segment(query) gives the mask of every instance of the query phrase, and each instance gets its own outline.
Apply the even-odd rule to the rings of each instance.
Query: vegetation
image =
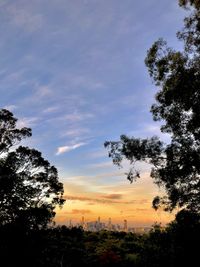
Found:
[[[44,159],[39,151],[18,145],[25,138],[31,136],[31,129],[27,128],[18,129],[16,126],[17,120],[9,110],[2,109],[0,112],[0,225],[11,224],[23,224],[29,228],[42,228],[47,226],[51,221],[55,214],[54,211],[56,205],[61,205],[64,203],[63,194],[63,185],[58,180],[58,176],[56,168],[50,165],[48,161]]]
[[[120,166],[123,159],[127,160],[133,165],[127,177],[131,182],[140,176],[139,172],[135,169],[134,165],[136,161],[144,161],[152,165],[151,177],[158,186],[162,186],[165,190],[166,196],[162,197],[156,196],[153,201],[153,205],[156,209],[163,205],[165,210],[171,211],[175,208],[184,208],[191,211],[200,212],[200,6],[199,1],[189,1],[183,0],[179,1],[180,5],[186,8],[192,4],[191,15],[185,18],[185,24],[183,30],[177,33],[178,39],[183,42],[183,51],[176,51],[171,48],[167,47],[167,44],[162,38],[155,42],[148,52],[145,62],[148,69],[149,73],[158,89],[158,91],[155,97],[156,103],[152,105],[151,110],[154,121],[162,121],[161,132],[169,134],[172,140],[166,145],[157,137],[146,139],[135,138],[122,135],[117,142],[110,141],[104,142],[109,151],[109,155],[113,160],[114,164]]]
[[[26,232],[23,227],[19,228],[4,225],[0,230],[1,241],[0,248],[1,261],[5,267],[18,266],[41,267],[74,267],[78,266],[89,267],[101,267],[105,266],[110,267],[160,267],[191,266],[191,260],[198,262],[199,250],[198,244],[200,231],[200,218],[195,214],[184,211],[177,216],[175,221],[169,225],[168,229],[162,230],[159,225],[155,225],[150,233],[141,235],[132,233],[103,231],[97,232],[86,232],[79,228],[74,228],[70,229],[65,226],[54,227],[38,230],[32,229]]]

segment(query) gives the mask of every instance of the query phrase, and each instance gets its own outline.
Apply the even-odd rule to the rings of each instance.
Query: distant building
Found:
[[[71,219],[70,218],[69,224],[69,228],[72,228],[73,227]]]
[[[112,229],[111,217],[110,219],[109,217],[108,224],[108,230],[111,231]]]
[[[82,227],[82,229],[86,231],[90,231],[94,232],[104,230],[112,231],[116,231],[121,232],[119,231],[129,232],[133,233],[140,234],[148,233],[152,228],[153,227],[128,227],[128,224],[126,219],[124,219],[122,227],[120,224],[112,224],[112,222],[111,218],[108,219],[108,223],[106,224],[102,222],[100,217],[98,217],[96,221],[86,222],[84,216],[82,216],[82,217],[79,224],[78,222],[76,225],[72,225],[72,221],[70,219],[69,222],[69,228],[76,227]],[[164,230],[164,227],[163,228]]]
[[[128,220],[124,220],[124,229],[123,227],[124,232],[128,232],[127,221]]]
[[[84,216],[82,216],[81,222],[81,226],[83,229],[83,230],[87,231],[87,224],[85,222]]]

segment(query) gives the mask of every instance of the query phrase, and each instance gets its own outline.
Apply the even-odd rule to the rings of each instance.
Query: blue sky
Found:
[[[159,125],[153,122],[149,111],[156,89],[148,75],[144,62],[146,52],[155,40],[161,37],[165,38],[170,46],[179,48],[180,44],[176,38],[176,33],[182,26],[182,20],[185,14],[175,0],[151,0],[147,1],[121,0],[44,0],[25,1],[19,0],[5,1],[1,0],[0,5],[0,81],[1,107],[10,109],[19,119],[19,126],[30,126],[33,131],[33,137],[25,143],[40,150],[47,159],[58,168],[62,180],[70,195],[76,195],[76,188],[79,195],[87,195],[91,192],[105,196],[107,187],[128,185],[121,171],[112,165],[103,146],[104,140],[117,140],[121,134],[125,134],[144,137],[159,134]],[[115,192],[117,188],[112,188],[107,194]],[[121,201],[125,196],[121,193]],[[71,208],[68,204],[66,210]],[[144,172],[148,171],[143,167]]]

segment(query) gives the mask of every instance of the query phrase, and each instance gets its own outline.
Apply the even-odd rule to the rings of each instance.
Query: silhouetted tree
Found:
[[[180,6],[187,7],[189,5],[193,6],[198,9],[200,8],[200,4],[199,0],[179,0],[179,2]]]
[[[168,47],[164,39],[158,39],[149,50],[145,62],[150,74],[159,90],[155,97],[156,103],[152,105],[151,110],[154,120],[165,122],[161,127],[161,132],[170,134],[171,141],[168,145],[160,141],[158,137],[153,137],[149,139],[141,139],[122,135],[118,142],[109,141],[105,142],[105,147],[109,148],[109,157],[112,157],[114,164],[120,165],[123,159],[130,161],[133,167],[128,174],[127,177],[131,182],[140,176],[139,172],[134,168],[135,161],[144,161],[153,165],[151,176],[158,185],[163,187],[166,191],[166,196],[161,198],[157,196],[152,203],[155,209],[164,204],[165,210],[173,210],[176,206],[198,212],[200,211],[200,4],[199,0],[180,0],[179,4],[185,8],[192,7],[190,16],[185,18],[183,30],[177,34],[178,39],[183,42],[183,51],[177,51]]]
[[[58,180],[58,176],[57,169],[41,156],[41,152],[27,147],[19,146],[20,141],[27,137],[31,137],[31,129],[27,128],[18,129],[16,125],[17,120],[10,111],[3,109],[0,112],[0,225],[13,224],[24,225],[24,227],[32,228],[36,227],[39,228],[47,226],[47,225],[55,215],[54,210],[57,205],[61,205],[64,203],[63,194],[63,185]]]

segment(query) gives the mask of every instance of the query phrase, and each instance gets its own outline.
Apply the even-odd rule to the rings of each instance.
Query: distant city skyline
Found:
[[[148,224],[147,222],[143,224],[138,224],[131,220],[129,221],[125,218],[121,218],[121,220],[117,221],[114,219],[110,217],[102,219],[99,215],[98,217],[92,219],[92,220],[87,217],[83,216],[82,216],[77,219],[72,218],[74,217],[69,217],[65,224],[68,227],[77,227],[81,226],[84,228],[85,225],[89,223],[98,223],[103,225],[103,229],[112,230],[112,226],[116,224],[119,228],[121,230],[127,228],[125,229],[132,228],[150,228],[155,224],[159,224],[163,227],[167,226],[166,225],[166,223],[162,223],[162,222],[158,220],[153,222],[152,224]],[[125,223],[128,226],[124,227]]]
[[[70,221],[65,225],[70,228],[77,227],[83,227],[81,228],[85,231],[92,231],[94,232],[103,230],[112,231],[132,232],[133,233],[143,233],[148,232],[153,228],[149,226],[138,226],[132,227],[134,226],[129,226],[127,221],[126,219],[120,224],[116,224],[112,223],[112,219],[110,218],[108,218],[107,224],[105,221],[101,221],[100,217],[98,217],[96,221],[86,221],[83,215],[80,221],[80,222],[73,223],[72,220],[68,220]]]

